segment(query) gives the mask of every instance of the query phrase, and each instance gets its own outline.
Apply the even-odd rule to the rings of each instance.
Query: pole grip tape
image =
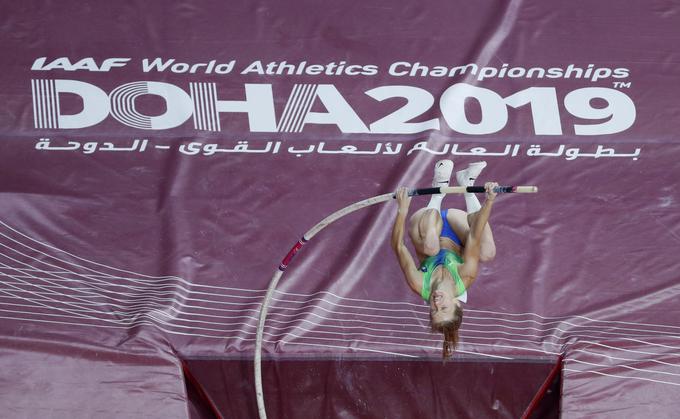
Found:
[[[431,188],[427,188],[413,189],[409,190],[408,195],[411,196],[426,195],[439,194],[440,192],[440,188],[438,187],[433,187]]]
[[[512,193],[516,191],[516,187],[512,186],[499,186],[493,189],[497,193]],[[472,187],[467,187],[466,190],[469,193],[485,193],[485,188],[482,186],[470,186]]]
[[[284,258],[278,268],[280,271],[284,271],[290,263],[293,258],[302,247],[307,241],[303,236],[293,247],[292,247],[288,253]]]

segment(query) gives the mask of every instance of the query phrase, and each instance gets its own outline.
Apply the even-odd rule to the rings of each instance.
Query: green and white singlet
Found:
[[[449,271],[453,278],[456,285],[456,297],[462,302],[467,302],[467,292],[464,284],[458,272],[458,266],[463,263],[462,257],[453,251],[446,249],[441,249],[437,255],[429,257],[422,262],[419,269],[424,275],[421,296],[425,301],[429,301],[431,292],[430,283],[432,274],[438,265],[443,265]]]

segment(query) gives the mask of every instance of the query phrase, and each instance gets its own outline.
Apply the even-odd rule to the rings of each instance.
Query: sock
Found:
[[[486,167],[486,162],[481,161],[479,162],[472,163],[464,170],[456,173],[456,179],[460,187],[461,186],[473,186],[476,179],[484,168]],[[464,193],[464,197],[466,205],[466,210],[468,214],[471,214],[477,212],[481,209],[481,205],[476,195],[472,193]]]
[[[448,186],[454,165],[451,160],[439,160],[435,165],[434,174],[432,184],[433,187],[439,187]],[[440,211],[443,198],[447,194],[432,194],[427,207],[429,209],[434,209]]]
[[[429,202],[427,206],[428,209],[435,209],[438,211],[442,210],[441,209],[441,205],[445,194],[432,194]]]
[[[482,204],[480,204],[476,194],[466,192],[462,195],[465,199],[465,205],[467,213],[471,214],[478,211],[482,208]],[[475,182],[474,179],[470,179],[469,177],[465,177],[465,179],[457,179],[460,186],[474,186]]]
[[[465,193],[464,196],[465,201],[466,205],[466,212],[469,214],[480,211],[481,209],[481,204],[476,195],[477,194],[469,193]],[[473,186],[472,184],[470,185],[465,185],[468,186]]]

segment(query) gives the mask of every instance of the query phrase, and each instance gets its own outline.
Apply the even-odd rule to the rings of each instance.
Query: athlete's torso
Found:
[[[442,249],[437,255],[426,258],[422,261],[419,269],[423,274],[423,284],[421,292],[421,296],[425,301],[429,301],[431,290],[431,283],[433,276],[437,277],[440,275],[450,276],[456,285],[457,298],[463,302],[467,302],[467,294],[464,283],[458,272],[458,268],[463,262],[462,256],[450,249]]]

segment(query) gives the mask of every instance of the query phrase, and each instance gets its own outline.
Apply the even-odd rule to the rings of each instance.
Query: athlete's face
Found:
[[[453,296],[456,295],[450,290],[440,286],[437,289],[432,291],[430,299],[430,311],[431,319],[433,324],[438,324],[442,322],[454,320],[456,309],[461,304],[459,300]]]

